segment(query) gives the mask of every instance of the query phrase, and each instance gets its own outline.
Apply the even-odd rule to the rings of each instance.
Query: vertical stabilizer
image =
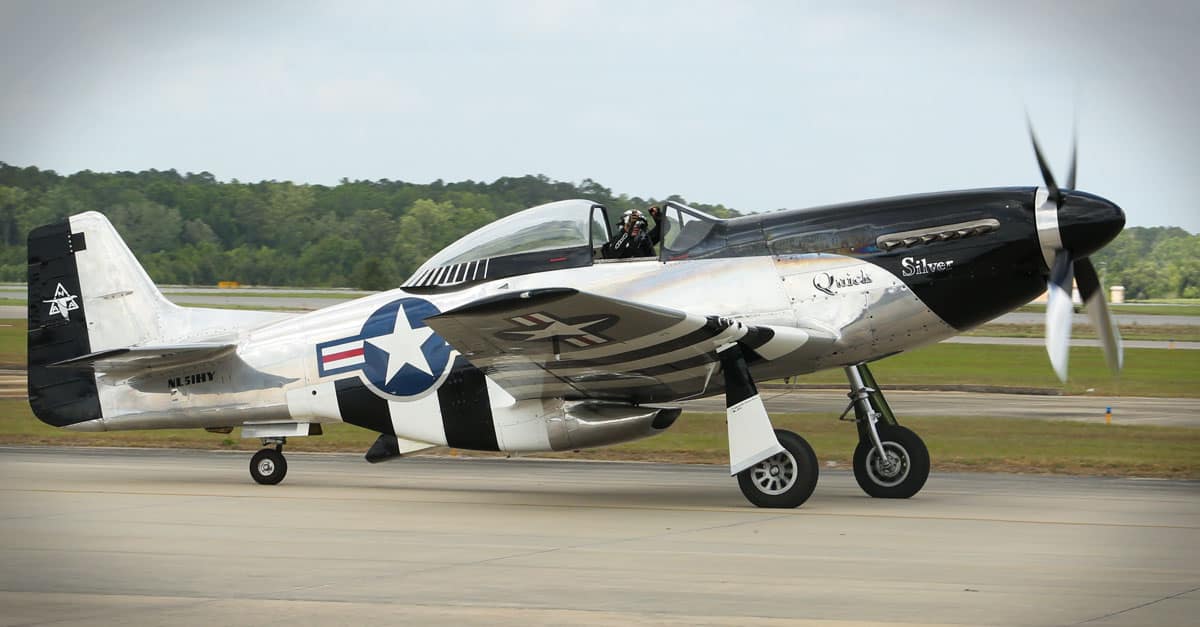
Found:
[[[177,307],[162,295],[107,218],[97,212],[87,212],[69,217],[72,238],[79,238],[85,246],[74,251],[77,262],[82,302],[88,316],[88,334],[92,351],[140,345],[162,337],[163,325]]]
[[[162,330],[176,307],[164,298],[109,221],[98,212],[89,212],[71,216],[68,220],[34,229],[28,239],[28,381],[30,403],[40,420],[59,427],[102,417],[95,376],[91,367],[50,367],[55,363],[99,351],[145,344],[162,337]]]
[[[47,367],[53,363],[87,354],[90,350],[86,307],[81,296],[77,251],[86,249],[86,236],[81,233],[73,233],[69,221],[35,228],[28,237],[28,392],[30,405],[40,420],[55,426],[63,426],[101,418],[101,412],[94,373],[89,369],[70,369]]]

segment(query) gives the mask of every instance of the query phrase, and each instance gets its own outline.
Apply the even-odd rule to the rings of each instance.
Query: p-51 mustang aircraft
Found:
[[[41,421],[71,430],[92,431],[191,427],[261,439],[265,447],[251,458],[250,473],[259,484],[278,484],[288,471],[282,451],[287,438],[322,434],[322,425],[344,421],[380,433],[366,460],[376,463],[435,446],[507,452],[561,451],[606,445],[650,436],[668,429],[682,413],[677,402],[722,393],[726,396],[730,468],[747,500],[761,507],[796,507],[808,500],[817,482],[820,464],[802,436],[773,428],[754,382],[836,367],[845,369],[859,437],[853,467],[860,487],[873,497],[907,498],[920,491],[931,463],[922,439],[898,423],[867,366],[869,362],[947,338],[1023,305],[1049,287],[1047,347],[1058,375],[1065,379],[1071,319],[1071,283],[1076,278],[1113,370],[1120,369],[1122,347],[1089,256],[1115,237],[1125,225],[1123,210],[1103,198],[1074,190],[1074,156],[1065,188],[1057,186],[1034,141],[1044,186],[946,192],[719,220],[675,201],[661,207],[662,248],[657,257],[611,260],[601,258],[614,224],[605,207],[586,200],[563,200],[518,212],[468,234],[429,259],[402,287],[301,315],[177,307],[164,298],[105,217],[90,211],[34,230],[29,237],[28,389],[31,406]]]

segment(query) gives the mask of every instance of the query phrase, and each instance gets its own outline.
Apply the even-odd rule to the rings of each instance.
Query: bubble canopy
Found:
[[[408,287],[427,287],[444,286],[554,269],[591,265],[594,247],[599,247],[610,238],[606,208],[583,198],[539,205],[505,217],[472,232],[451,244],[422,264],[403,286]]]

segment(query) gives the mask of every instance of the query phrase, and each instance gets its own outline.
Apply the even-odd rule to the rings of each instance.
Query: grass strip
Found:
[[[922,385],[952,384],[1027,388],[1060,388],[1069,394],[1090,394],[1120,396],[1200,397],[1200,351],[1125,348],[1124,370],[1117,378],[1108,371],[1101,349],[1091,347],[1076,347],[1071,349],[1069,358],[1070,380],[1064,387],[1055,376],[1043,348],[1037,346],[970,345],[964,344],[936,344],[871,363],[871,370],[885,390],[889,384]],[[798,383],[825,383],[845,385],[844,374],[839,370],[828,370],[797,378]]]
[[[1120,377],[1113,377],[1108,370],[1100,348],[1072,347],[1070,354],[1070,382],[1064,386],[1058,380],[1050,366],[1044,349],[1038,346],[1021,346],[936,344],[874,362],[871,367],[882,385],[962,385],[1062,389],[1069,394],[1092,394],[1118,396],[1200,397],[1200,350],[1126,349],[1124,369]],[[0,320],[0,335],[0,367],[25,368],[25,320]],[[834,369],[799,377],[796,383],[845,385],[843,372]]]
[[[1109,305],[1111,312],[1117,314],[1164,315],[1187,316],[1200,316],[1200,304],[1195,301],[1189,303],[1179,302],[1172,304],[1148,303],[1142,304],[1136,303],[1114,304]],[[1039,303],[1031,303],[1021,307],[1016,311],[1039,313],[1044,313],[1047,305]]]
[[[1115,425],[997,418],[907,417],[902,422],[925,438],[936,470],[954,470],[1113,476],[1134,476],[1200,479],[1200,460],[1194,453],[1200,449],[1200,428]],[[76,433],[53,428],[36,420],[24,400],[0,399],[0,444],[218,449],[251,451],[260,448],[258,441],[240,439],[237,429],[231,434],[211,434],[198,429],[91,433]],[[606,448],[538,455],[559,458],[567,458],[719,464],[728,463],[724,413],[687,412],[668,431],[656,437]],[[854,427],[825,414],[779,414],[772,417],[776,425],[804,435],[826,467],[849,468],[857,437]],[[347,424],[325,425],[325,436],[290,439],[287,450],[365,452],[378,435]]]
[[[1200,341],[1200,324],[1196,326],[1172,325],[1153,326],[1137,325],[1125,325],[1120,327],[1121,338],[1127,340],[1174,341]],[[989,337],[1042,338],[1045,334],[1045,326],[1041,324],[1025,324],[993,323],[983,325],[963,334],[968,336]],[[1091,325],[1073,325],[1072,330],[1072,337],[1078,339],[1093,339],[1097,337],[1095,330]],[[1200,323],[1200,317],[1196,321]]]
[[[26,368],[27,335],[27,321],[23,319],[0,319],[0,368],[18,368],[22,369]]]

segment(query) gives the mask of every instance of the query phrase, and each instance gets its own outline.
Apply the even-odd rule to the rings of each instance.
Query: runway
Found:
[[[961,392],[896,390],[884,388],[888,402],[897,416],[943,416],[1016,418],[1104,423],[1106,409],[1113,408],[1113,424],[1200,427],[1200,398],[1111,397],[1083,395],[1077,396],[1054,396]],[[848,401],[846,390],[779,390],[764,387],[761,391],[767,411],[793,413],[825,413],[835,416],[845,409]],[[716,396],[680,404],[690,411],[722,412],[726,409],[724,397]]]
[[[465,624],[929,624],[1130,625],[1195,623],[1200,598],[1200,482],[952,474],[932,476],[924,492],[908,501],[865,498],[847,472],[825,472],[810,503],[797,510],[758,510],[745,505],[732,479],[720,467],[512,460],[408,459],[373,467],[350,455],[290,454],[290,475],[283,485],[265,488],[249,482],[246,453],[1,448],[0,624],[375,624],[404,623]]]
[[[918,391],[887,389],[887,398],[894,411],[901,416],[933,416],[994,417],[1105,423],[1107,410],[1111,408],[1113,424],[1200,427],[1200,398],[1113,397],[1084,395],[1076,396],[1044,396],[1040,395],[942,391]],[[844,410],[848,401],[845,390],[836,389],[807,389],[785,390],[763,386],[762,393],[768,411],[787,413],[826,413],[832,417]],[[25,371],[0,369],[0,398],[26,398]],[[726,404],[722,395],[679,404],[689,411],[723,412]]]

